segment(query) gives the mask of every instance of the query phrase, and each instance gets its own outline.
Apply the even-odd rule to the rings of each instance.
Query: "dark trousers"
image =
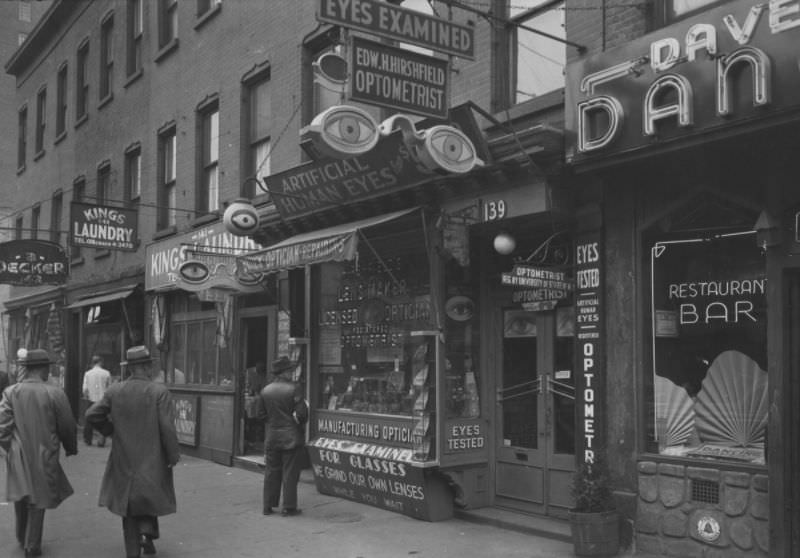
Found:
[[[297,485],[299,478],[299,461],[298,457],[303,447],[286,450],[276,450],[266,449],[265,454],[265,476],[263,494],[263,504],[264,510],[278,506],[281,493],[283,493],[283,509],[297,509]]]
[[[14,503],[15,514],[16,518],[16,534],[18,542],[27,550],[34,550],[41,549],[41,543],[43,531],[43,525],[45,510],[44,508],[37,508],[29,502],[28,497]]]
[[[87,420],[84,425],[83,434],[84,440],[87,445],[91,445],[93,440],[93,434],[95,430],[90,422]],[[99,441],[98,442],[98,446],[104,446],[106,439],[98,430]]]
[[[159,534],[158,517],[144,515],[142,516],[125,516],[122,518],[124,543],[127,557],[131,558],[140,556],[141,535],[145,535],[153,539],[159,538]]]

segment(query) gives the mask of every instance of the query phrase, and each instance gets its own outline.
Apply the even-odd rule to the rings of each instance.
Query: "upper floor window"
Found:
[[[127,60],[126,69],[128,77],[142,70],[142,48],[143,26],[143,0],[128,0],[127,5],[127,38],[126,42]]]
[[[46,100],[47,96],[45,87],[39,90],[37,96],[36,119],[35,152],[38,154],[44,150],[44,137],[46,126]]]
[[[222,3],[222,0],[197,0],[197,16],[200,17],[211,11]]]
[[[64,64],[58,69],[57,80],[56,132],[57,137],[62,135],[66,129],[67,99],[67,91],[68,69],[66,64]]]
[[[18,17],[19,21],[27,22],[31,22],[31,0],[18,0]]]
[[[27,106],[23,106],[18,112],[18,147],[17,168],[24,168],[26,161],[27,139]]]
[[[666,11],[665,18],[667,23],[680,19],[684,17],[712,6],[724,3],[726,0],[669,0],[664,3]]]
[[[512,0],[510,8],[510,16],[513,26],[510,35],[513,65],[510,69],[511,76],[511,96],[512,104],[520,103],[563,87],[565,83],[566,47],[565,43],[535,32],[539,31],[561,39],[566,39],[565,18],[565,3],[561,0]]]
[[[50,240],[56,243],[60,243],[61,239],[61,225],[63,206],[63,194],[60,190],[53,194],[52,201],[50,227]]]
[[[86,116],[88,112],[88,98],[89,94],[88,69],[89,43],[85,40],[78,49],[77,53],[76,68],[76,119],[80,120]]]
[[[216,210],[219,206],[219,111],[218,102],[214,101],[202,108],[199,114],[200,122],[200,167],[201,182],[198,190],[197,208],[200,213],[206,213]]]
[[[96,204],[106,204],[110,198],[111,190],[111,168],[109,163],[105,162],[98,167],[97,179]]]
[[[114,27],[113,15],[109,15],[103,22],[101,27],[100,46],[100,66],[99,97],[101,101],[105,99],[112,94],[113,86],[113,67],[114,63],[113,42],[113,25]]]
[[[135,200],[141,198],[141,147],[138,144],[128,149],[125,154],[125,190],[126,201]]]
[[[20,240],[23,238],[24,224],[24,217],[21,215],[16,218],[15,225],[15,230],[14,232],[16,240]]]
[[[159,177],[158,184],[159,189],[158,196],[158,228],[163,229],[177,225],[177,201],[176,168],[177,161],[176,148],[176,130],[174,126],[160,133],[159,137],[158,154]]]
[[[158,11],[159,43],[159,47],[162,48],[166,46],[177,38],[178,30],[178,4],[177,0],[158,0]]]
[[[270,132],[272,124],[271,111],[271,100],[269,75],[267,75],[246,85],[247,119],[245,128],[247,151],[246,155],[247,175],[260,179],[264,176],[270,174],[270,151],[271,147]],[[256,190],[254,181],[246,181],[243,185],[244,190],[241,194],[247,197],[252,197],[262,192]]]
[[[41,208],[41,204],[37,204],[32,208],[31,215],[31,229],[30,238],[34,240],[38,239],[38,231],[40,224]]]
[[[85,178],[81,176],[73,181],[72,198],[73,201],[84,201],[86,183]],[[77,245],[72,245],[70,249],[70,257],[74,259],[81,257],[81,248]]]

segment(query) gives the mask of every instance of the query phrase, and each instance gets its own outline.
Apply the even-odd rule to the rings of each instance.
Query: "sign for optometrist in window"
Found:
[[[416,45],[448,54],[472,60],[474,56],[475,41],[473,28],[413,10],[400,7],[387,2],[372,0],[320,0],[317,18],[320,21],[377,35],[385,38]]]
[[[444,119],[448,117],[448,100],[447,93],[448,61],[356,37],[352,38],[350,73],[350,99],[352,100],[435,118]]]
[[[684,141],[745,132],[767,119],[783,122],[800,118],[800,74],[797,63],[797,45],[800,40],[800,2],[788,0],[757,3],[751,0],[739,0],[722,5],[613,49],[572,63],[567,68],[566,97],[567,159],[576,164],[625,155],[638,155]]]

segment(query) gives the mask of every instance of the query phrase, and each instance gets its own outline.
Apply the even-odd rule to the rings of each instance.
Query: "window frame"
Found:
[[[97,178],[95,200],[96,205],[107,205],[111,197],[111,166],[110,161],[107,160],[100,163],[97,167]]]
[[[88,37],[79,44],[76,53],[76,93],[75,97],[76,115],[76,126],[85,120],[88,116],[89,91],[90,89],[88,77],[90,47]]]
[[[35,151],[34,156],[37,157],[44,153],[44,142],[46,130],[47,118],[47,86],[43,85],[37,92],[36,101],[35,145]]]
[[[668,0],[664,2],[656,3],[655,24],[656,28],[664,27],[696,15],[701,12],[709,10],[730,1],[731,0],[708,0],[707,4],[686,11],[680,14],[676,14],[674,8],[675,0]]]
[[[163,127],[158,134],[158,207],[157,229],[162,230],[177,226],[177,126],[172,123]]]
[[[197,154],[198,168],[197,172],[198,182],[196,192],[196,208],[199,215],[215,212],[219,210],[221,202],[219,171],[220,106],[218,96],[213,96],[200,104],[197,110],[197,123],[198,131]],[[216,138],[213,137],[214,118],[216,122]],[[215,180],[215,184],[210,183],[212,175]]]
[[[101,21],[100,40],[99,65],[99,82],[98,87],[99,101],[101,105],[108,100],[113,98],[114,56],[114,14],[112,10]]]
[[[68,66],[67,62],[63,62],[58,70],[57,76],[56,109],[56,139],[63,137],[66,133],[66,124],[68,107],[67,92],[69,81],[68,70]]]
[[[170,46],[178,37],[178,4],[177,0],[158,0],[158,43],[159,49],[164,49]]]
[[[19,240],[23,239],[24,223],[24,216],[20,214],[15,221],[15,240]]]
[[[269,64],[265,64],[257,73],[253,73],[243,80],[245,105],[243,112],[245,116],[245,124],[242,128],[242,143],[244,147],[243,160],[244,167],[243,176],[257,178],[261,175],[271,173],[271,134],[272,126],[271,103],[271,73]],[[270,105],[268,122],[262,126],[257,125],[259,92],[261,87],[265,87],[267,100]],[[245,180],[241,186],[240,195],[251,198],[265,193],[256,189],[255,180]],[[263,159],[264,163],[260,163],[259,151],[266,148],[267,154]],[[262,128],[265,133],[258,133]]]
[[[31,209],[31,215],[30,238],[32,240],[37,240],[40,223],[41,215],[41,203],[36,203]]]
[[[126,74],[130,79],[143,71],[143,48],[144,22],[144,4],[143,0],[127,0],[126,44]]]
[[[86,178],[82,175],[73,179],[72,194],[72,201],[77,202],[84,201],[86,186]],[[70,259],[75,260],[81,258],[82,255],[80,246],[72,244],[70,248]]]
[[[125,198],[128,202],[140,200],[142,194],[141,187],[141,169],[142,155],[141,146],[138,142],[125,149]],[[136,183],[134,189],[134,178]],[[132,163],[136,161],[135,165]]]
[[[63,191],[59,189],[53,193],[51,200],[50,227],[50,240],[60,245],[62,232],[60,228],[63,215]]]
[[[18,171],[25,168],[27,157],[27,132],[28,110],[27,104],[25,104],[18,109],[18,129],[17,162]]]

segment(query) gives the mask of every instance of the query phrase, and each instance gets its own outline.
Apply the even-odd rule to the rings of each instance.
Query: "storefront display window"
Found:
[[[662,238],[652,243],[650,250],[651,288],[652,390],[650,432],[654,451],[663,454],[758,464],[764,464],[768,416],[768,381],[766,357],[767,310],[766,303],[766,268],[764,255],[751,230],[704,237]]]

